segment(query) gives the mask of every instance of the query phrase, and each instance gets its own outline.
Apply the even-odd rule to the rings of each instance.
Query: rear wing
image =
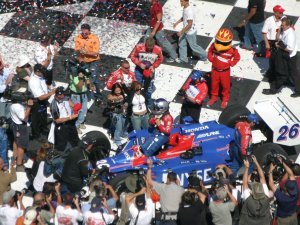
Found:
[[[290,146],[300,145],[300,105],[298,101],[298,104],[292,101],[288,102],[287,101],[283,102],[279,97],[276,98],[256,101],[254,105],[254,109],[255,113],[259,115],[262,120],[266,123],[273,132],[273,142],[278,144]]]

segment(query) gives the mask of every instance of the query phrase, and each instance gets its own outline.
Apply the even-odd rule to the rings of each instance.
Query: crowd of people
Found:
[[[152,176],[153,163],[151,157],[161,150],[162,146],[168,143],[174,120],[169,110],[169,103],[165,98],[152,99],[156,70],[164,60],[163,50],[168,55],[167,62],[177,64],[190,62],[187,56],[187,45],[191,48],[194,55],[205,63],[212,63],[211,72],[207,73],[194,69],[178,94],[182,100],[180,124],[198,123],[203,103],[210,107],[218,101],[221,86],[221,108],[225,110],[230,100],[230,69],[238,63],[241,57],[237,48],[232,45],[233,33],[229,28],[221,28],[207,52],[197,43],[195,13],[188,0],[179,0],[183,10],[182,17],[174,24],[174,28],[183,23],[182,29],[176,33],[178,37],[178,53],[166,37],[163,28],[163,9],[158,0],[151,0],[150,25],[146,32],[144,42],[137,44],[130,55],[130,59],[121,61],[119,68],[108,76],[105,85],[110,92],[105,98],[110,123],[109,130],[115,148],[121,148],[130,131],[147,130],[147,139],[143,142],[135,144],[132,148],[138,158],[144,155],[148,157],[147,164],[148,168],[145,175],[129,176],[125,179],[124,189],[116,189],[105,176],[98,174],[96,163],[98,159],[95,152],[95,139],[87,135],[80,136],[86,128],[85,122],[88,109],[88,102],[93,99],[96,103],[104,99],[99,78],[100,58],[100,39],[93,33],[89,24],[81,24],[81,33],[75,37],[75,45],[76,59],[68,61],[67,69],[69,85],[68,89],[56,86],[53,70],[55,57],[59,54],[59,43],[53,42],[47,33],[42,36],[34,54],[35,65],[31,65],[28,55],[20,55],[14,73],[5,62],[5,58],[0,56],[0,218],[0,225],[84,224],[88,225],[105,224],[128,224],[135,225],[162,224],[179,225],[198,224],[233,225],[240,224],[298,224],[297,217],[299,210],[300,166],[280,156],[276,156],[264,172],[251,150],[252,137],[251,128],[260,121],[253,113],[239,120],[235,126],[235,142],[230,145],[228,162],[231,162],[231,168],[220,162],[212,179],[212,186],[208,189],[199,178],[191,172],[188,181],[188,187],[182,187],[175,172],[168,172],[166,183],[157,183]],[[296,88],[291,97],[300,97],[300,75],[297,69],[297,44],[295,30],[290,19],[283,15],[285,10],[279,4],[273,7],[274,14],[265,20],[264,14],[265,0],[249,0],[248,13],[238,25],[245,28],[245,34],[241,48],[254,52],[254,56],[269,58],[270,65],[266,75],[269,79],[270,89],[264,89],[263,94],[269,95],[279,93],[284,84]],[[17,172],[25,172],[29,180],[28,189],[22,192],[11,189],[11,184],[17,180]],[[43,143],[33,158],[32,168],[26,168],[24,164],[28,158],[27,154],[31,140]],[[33,204],[24,208],[23,195],[32,195]],[[242,171],[243,175],[241,188],[239,188],[237,175]],[[49,130],[48,121],[48,108],[51,115],[52,122]],[[24,88],[26,92],[15,91],[14,86]],[[11,159],[8,158],[8,148],[13,150]],[[160,210],[156,206],[156,202],[160,202]],[[211,80],[209,88],[206,79]],[[135,67],[132,71],[130,60]],[[204,103],[208,95],[210,100]]]

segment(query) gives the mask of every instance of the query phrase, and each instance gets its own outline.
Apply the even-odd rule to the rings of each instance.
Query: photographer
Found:
[[[33,104],[31,111],[31,118],[32,138],[40,141],[41,135],[41,134],[46,135],[48,135],[47,120],[47,112],[48,100],[55,92],[55,88],[50,91],[48,91],[48,90],[45,79],[44,78],[45,72],[46,74],[45,70],[41,64],[36,64],[34,67],[34,72],[30,77],[28,84],[28,88],[29,90],[37,101]]]
[[[188,190],[182,195],[181,200],[180,206],[178,212],[177,218],[178,222],[179,225],[185,225],[189,224],[198,225],[205,225],[207,224],[206,217],[207,207],[205,204],[206,199],[206,195],[201,191],[206,189],[205,188],[202,182],[196,175],[192,174],[193,175],[190,175],[188,179],[189,183]]]
[[[240,220],[240,224],[254,225],[259,224],[270,224],[271,220],[270,207],[270,202],[268,197],[269,195],[269,191],[266,182],[264,173],[262,169],[257,161],[256,157],[252,154],[252,159],[257,168],[260,182],[252,182],[252,192],[250,191],[248,183],[248,173],[250,165],[249,161],[245,158],[244,163],[245,170],[243,176],[243,187],[244,191],[243,195],[244,203],[242,208]]]
[[[165,183],[160,183],[153,181],[152,176],[152,168],[153,164],[151,160],[149,158],[147,161],[148,168],[146,176],[147,177],[147,181],[160,196],[160,200],[161,208],[162,213],[161,218],[159,218],[161,224],[167,223],[171,225],[172,224],[176,225],[177,214],[181,200],[181,197],[184,192],[184,189],[179,185],[179,181],[177,178],[177,174],[173,172],[169,172],[167,176],[167,182]]]
[[[87,91],[91,84],[89,78],[86,74],[86,70],[81,70],[75,75],[76,76],[70,75],[70,83],[69,88],[71,91],[71,99],[74,105],[75,104],[80,103],[82,107],[79,112],[78,115],[75,125],[77,129],[78,134],[82,134],[81,128],[82,129],[86,129],[84,122],[86,117],[87,111],[87,102],[88,104]]]
[[[228,185],[224,184],[223,187],[218,188],[216,192],[216,199],[210,202],[209,207],[210,211],[212,215],[213,223],[216,225],[232,225],[232,219],[231,212],[233,212],[238,203],[236,199],[231,193],[229,190]],[[226,202],[225,201],[228,195],[230,201]]]
[[[126,100],[125,94],[120,84],[118,83],[117,83],[112,86],[112,91],[107,97],[108,104],[112,115],[111,127],[114,127],[114,142],[116,146],[122,145],[121,141],[121,137],[127,138],[128,133],[127,132],[128,126],[127,115],[127,111],[128,103],[124,100]]]
[[[204,77],[204,73],[198,70],[194,71],[193,71],[191,76],[184,85],[182,89],[183,95],[182,99],[183,98],[184,100],[182,104],[180,116],[180,123],[182,124],[184,123],[183,118],[187,116],[191,116],[193,118],[194,122],[198,123],[199,122],[202,105],[203,101],[206,97],[207,96],[208,88]]]
[[[270,164],[269,171],[269,186],[272,191],[273,191],[274,195],[276,198],[278,206],[277,207],[277,224],[279,225],[288,224],[293,225],[297,225],[297,202],[299,194],[299,190],[298,189],[297,184],[294,173],[291,169],[282,158],[279,155],[278,159],[283,166],[285,170],[288,175],[288,180],[286,181],[283,189],[277,188],[274,183],[273,174],[273,170],[274,170],[276,166],[272,163]]]
[[[79,114],[73,114],[72,110],[74,105],[72,101],[64,96],[65,91],[63,87],[57,87],[54,98],[50,105],[50,111],[55,124],[54,133],[54,138],[55,148],[60,151],[65,151],[68,144],[74,147],[78,144],[79,139],[75,124],[75,121]]]
[[[93,148],[95,140],[83,135],[81,142],[79,142],[78,146],[73,149],[69,154],[66,159],[63,170],[62,175],[63,186],[62,189],[64,192],[68,191],[73,193],[80,192],[84,185],[84,181],[90,174],[95,172],[89,168],[90,163],[89,160],[89,156]]]
[[[17,171],[18,172],[24,172],[25,170],[23,163],[24,152],[29,146],[29,127],[27,126],[27,122],[32,108],[34,104],[32,99],[30,99],[26,101],[25,96],[20,93],[18,94],[16,93],[12,95],[12,104],[10,108],[10,112],[12,121],[12,129],[14,137],[14,143],[13,141],[14,151],[14,157],[16,157]]]
[[[52,204],[52,194],[47,195],[47,197],[44,193],[40,192],[38,192],[34,195],[33,200],[33,206],[38,213],[41,218],[41,220],[46,222],[46,224],[50,224],[54,222],[55,209],[54,208]]]
[[[22,216],[25,209],[23,204],[22,201],[23,197],[23,193],[20,193],[13,190],[12,190],[5,192],[3,195],[3,204],[0,208],[0,225],[15,225],[16,222],[19,217]],[[18,204],[20,205],[20,209],[18,208]]]

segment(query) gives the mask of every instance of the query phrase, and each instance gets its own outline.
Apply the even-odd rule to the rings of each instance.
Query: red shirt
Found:
[[[160,3],[158,2],[151,4],[150,13],[151,14],[150,27],[153,29],[154,28],[157,22],[157,14],[161,14],[163,13],[162,11],[162,7]],[[160,24],[160,25],[157,30],[157,32],[161,30],[162,30],[163,26],[162,20]]]

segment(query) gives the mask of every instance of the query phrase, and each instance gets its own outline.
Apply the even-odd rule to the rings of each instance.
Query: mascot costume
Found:
[[[218,99],[219,91],[220,84],[222,88],[222,100],[221,107],[222,109],[226,108],[230,97],[230,67],[235,66],[240,59],[240,54],[236,48],[232,47],[232,43],[233,35],[230,29],[225,28],[221,28],[218,32],[215,38],[215,42],[210,46],[208,53],[208,60],[212,63],[211,80],[211,94],[210,99],[207,104],[208,108],[209,107],[216,103]]]

